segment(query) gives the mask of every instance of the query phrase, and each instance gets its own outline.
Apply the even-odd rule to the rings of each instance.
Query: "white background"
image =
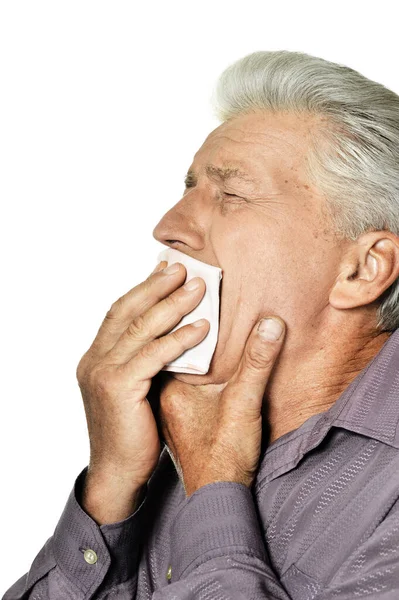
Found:
[[[209,100],[218,75],[235,60],[255,50],[287,50],[302,51],[347,65],[399,92],[397,21],[392,13],[394,2],[340,1],[331,2],[203,1],[114,2],[75,0],[0,0],[0,102],[1,386],[0,595],[30,568],[33,559],[53,532],[78,474],[88,464],[89,450],[85,416],[75,373],[78,361],[92,341],[111,302],[148,276],[162,246],[152,238],[152,231],[162,215],[182,197],[184,176],[196,150],[218,123],[212,115]]]

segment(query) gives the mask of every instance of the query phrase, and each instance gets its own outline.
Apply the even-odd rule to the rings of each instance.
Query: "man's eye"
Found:
[[[185,189],[185,190],[195,187],[196,183],[195,181],[188,179],[184,181]],[[226,196],[230,198],[243,199],[243,198],[235,194],[227,193],[228,192],[223,192],[224,196]]]
[[[237,195],[228,193],[226,192],[224,192],[224,195],[230,198],[239,199],[243,199],[243,198]]]

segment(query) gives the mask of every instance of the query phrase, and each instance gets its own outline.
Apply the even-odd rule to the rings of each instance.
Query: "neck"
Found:
[[[306,339],[306,343],[301,342],[293,343],[280,355],[266,389],[262,413],[268,432],[268,445],[286,433],[296,429],[313,415],[327,411],[336,401],[348,386],[377,354],[390,336],[392,332],[365,332],[365,328],[350,329],[342,327],[329,332],[324,331],[323,335],[302,336],[302,340]]]

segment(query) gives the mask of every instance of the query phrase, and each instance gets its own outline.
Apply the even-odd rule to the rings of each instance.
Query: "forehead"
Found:
[[[269,170],[300,168],[306,153],[308,145],[308,138],[314,128],[315,118],[310,115],[294,115],[290,113],[271,113],[263,111],[235,117],[219,126],[209,134],[202,145],[194,156],[194,163],[214,164],[220,166],[241,167],[254,173],[259,169],[264,169],[266,165]]]

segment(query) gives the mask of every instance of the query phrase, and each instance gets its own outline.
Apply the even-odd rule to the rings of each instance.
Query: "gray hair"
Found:
[[[324,123],[310,141],[310,151],[305,158],[307,175],[325,197],[327,210],[337,238],[355,241],[363,232],[387,230],[399,236],[399,96],[381,84],[367,78],[351,68],[300,52],[291,52],[283,50],[254,52],[228,66],[217,81],[212,98],[215,116],[222,122],[234,117],[261,109],[273,112],[291,111],[296,114],[305,113],[323,116]],[[376,328],[381,331],[392,331],[399,327],[399,277],[378,299]]]

